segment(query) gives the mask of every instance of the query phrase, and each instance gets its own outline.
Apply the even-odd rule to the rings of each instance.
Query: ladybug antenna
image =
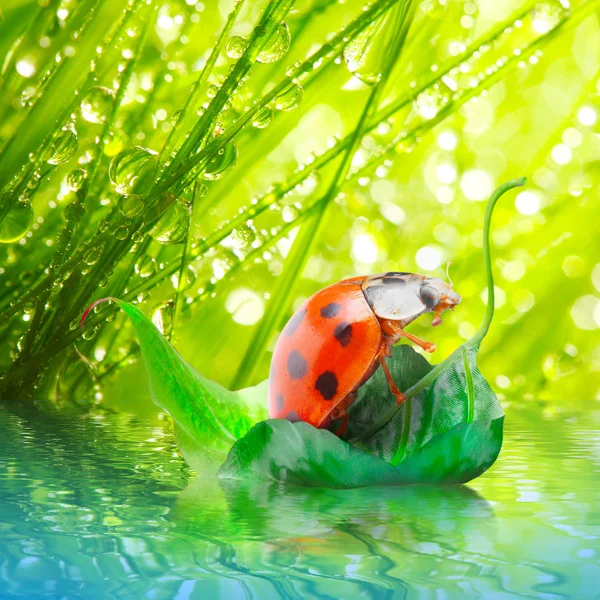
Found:
[[[450,287],[453,287],[453,283],[451,279],[449,274],[449,270],[451,263],[451,261],[448,261],[446,267],[446,277],[449,283]]]

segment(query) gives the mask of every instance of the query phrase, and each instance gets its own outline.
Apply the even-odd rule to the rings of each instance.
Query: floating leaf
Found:
[[[449,484],[464,483],[478,476],[493,464],[501,448],[503,417],[490,421],[480,420],[469,423],[462,423],[434,437],[424,446],[397,466],[393,466],[381,459],[345,442],[327,430],[318,429],[304,422],[295,423],[278,419],[262,422],[253,427],[245,437],[237,442],[217,475],[224,479],[247,479],[257,477],[305,486],[339,488],[349,488],[373,485],[402,485],[419,483],[434,484]]]
[[[502,184],[492,195],[487,207],[484,226],[484,258],[489,294],[486,314],[478,332],[436,367],[429,365],[411,349],[396,348],[389,366],[395,380],[408,399],[402,406],[397,406],[382,374],[377,373],[362,388],[351,413],[349,434],[356,445],[352,445],[329,432],[317,429],[305,423],[291,423],[281,420],[270,420],[253,427],[247,435],[236,443],[218,474],[223,478],[243,479],[258,477],[302,485],[342,488],[378,485],[462,483],[478,476],[491,466],[498,455],[502,443],[503,411],[494,393],[477,368],[476,359],[479,346],[490,326],[494,309],[494,291],[489,245],[491,218],[495,203],[508,190],[525,182],[521,179]]]

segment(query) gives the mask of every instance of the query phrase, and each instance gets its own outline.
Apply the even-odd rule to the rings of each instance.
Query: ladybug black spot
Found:
[[[339,341],[342,347],[346,347],[350,343],[352,336],[352,325],[346,322],[341,322],[336,326],[334,330],[334,334],[335,338]]]
[[[300,379],[304,377],[307,372],[308,367],[306,361],[298,351],[295,350],[289,353],[287,364],[287,368],[290,375],[292,379]]]
[[[283,334],[287,336],[291,336],[295,333],[297,329],[304,319],[306,313],[306,309],[301,309],[296,312],[291,318],[286,325],[283,330]]]
[[[341,304],[333,302],[326,305],[325,307],[321,308],[320,313],[322,317],[326,318],[330,318],[334,317],[339,313],[342,308]]]
[[[285,419],[293,423],[300,422],[301,420],[296,411],[291,411],[286,415]]]
[[[315,387],[320,393],[325,400],[331,400],[335,395],[337,391],[338,385],[338,380],[336,376],[333,372],[329,371],[325,371],[319,375],[316,382]]]
[[[277,409],[280,413],[281,412],[283,408],[284,400],[283,396],[281,394],[277,394],[276,399],[276,403]]]

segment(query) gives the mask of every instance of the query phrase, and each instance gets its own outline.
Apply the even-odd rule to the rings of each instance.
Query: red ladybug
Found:
[[[404,331],[405,327],[423,313],[431,312],[435,314],[433,325],[441,323],[440,314],[447,309],[453,309],[462,298],[443,280],[405,272],[393,272],[384,274],[358,277],[341,281],[318,292],[302,304],[285,326],[274,349],[269,380],[268,400],[270,417],[307,422],[318,428],[331,428],[341,422],[336,434],[344,434],[348,420],[347,409],[355,399],[358,388],[366,382],[381,363],[391,391],[400,405],[406,399],[394,382],[385,360],[391,353],[391,348],[401,337],[405,337],[429,352],[435,351],[435,344],[424,341]]]

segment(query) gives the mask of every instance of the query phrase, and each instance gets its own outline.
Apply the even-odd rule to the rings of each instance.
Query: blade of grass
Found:
[[[380,78],[374,85],[354,131],[352,140],[323,198],[321,207],[309,221],[305,223],[293,244],[292,249],[285,263],[282,275],[278,278],[263,318],[243,358],[232,384],[234,389],[242,388],[253,375],[258,361],[262,356],[277,326],[287,312],[295,285],[300,277],[308,259],[312,247],[318,237],[329,204],[336,196],[350,168],[352,159],[362,136],[365,124],[379,103],[391,72],[401,52],[414,12],[412,1],[408,0],[393,9],[398,12],[387,17],[393,22],[387,25],[398,31],[394,43],[383,61]]]

